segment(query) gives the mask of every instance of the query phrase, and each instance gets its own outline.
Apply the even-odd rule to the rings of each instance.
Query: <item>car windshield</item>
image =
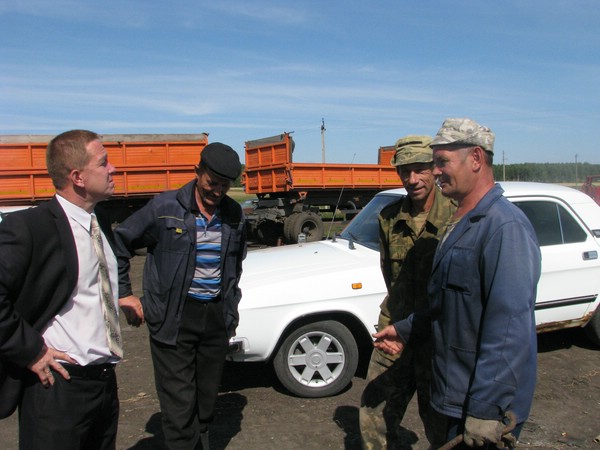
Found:
[[[379,250],[378,213],[386,206],[396,201],[400,200],[401,197],[397,195],[377,195],[369,202],[341,233],[340,237],[360,244],[375,250]]]

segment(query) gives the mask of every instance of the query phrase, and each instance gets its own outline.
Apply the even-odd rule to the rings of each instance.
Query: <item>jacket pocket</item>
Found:
[[[450,290],[455,291],[464,295],[469,295],[471,291],[470,281],[474,278],[470,274],[478,274],[478,268],[475,260],[475,256],[472,250],[468,248],[454,247],[451,251],[450,262],[447,266],[447,271],[445,279],[444,288]]]
[[[189,251],[190,239],[192,238],[183,218],[179,218],[171,216],[163,216],[161,222],[161,234],[158,246],[161,252],[172,253],[181,253]]]
[[[445,403],[449,405],[462,407],[466,401],[469,388],[469,384],[477,355],[475,350],[470,350],[451,346],[449,351],[446,374],[447,383],[446,388]]]

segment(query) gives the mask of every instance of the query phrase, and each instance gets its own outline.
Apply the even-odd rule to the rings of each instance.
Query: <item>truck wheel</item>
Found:
[[[352,220],[357,214],[358,209],[357,205],[353,202],[351,201],[347,201],[346,203],[347,209],[342,211],[347,211],[349,212],[345,212],[345,220]]]
[[[598,306],[590,321],[585,325],[584,330],[589,340],[595,345],[600,347],[600,306]]]
[[[302,233],[302,232],[306,234],[306,242],[320,241],[324,235],[324,225],[319,215],[312,212],[301,212],[299,213],[295,213],[286,218],[284,225],[284,237],[291,243],[297,243],[298,239],[298,234]]]
[[[322,321],[300,327],[287,336],[274,358],[273,364],[277,377],[286,389],[297,396],[309,398],[315,398],[335,395],[345,388],[351,381],[356,371],[358,363],[358,348],[353,336],[346,326],[338,322],[332,321]]]
[[[285,218],[283,227],[283,231],[284,239],[289,243],[297,243],[297,232],[294,236],[295,227],[292,226],[295,220],[299,215],[299,213],[295,213]]]
[[[265,220],[258,224],[256,231],[257,237],[260,243],[270,246],[274,246],[277,245],[278,241],[282,234],[282,228],[281,224],[273,221]]]

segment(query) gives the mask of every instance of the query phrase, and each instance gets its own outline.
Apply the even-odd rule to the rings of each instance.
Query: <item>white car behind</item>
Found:
[[[291,393],[305,397],[322,397],[336,394],[348,385],[356,371],[360,355],[368,357],[381,303],[386,293],[379,265],[377,214],[383,207],[406,194],[402,188],[379,193],[335,239],[253,251],[248,253],[241,282],[243,296],[240,306],[240,322],[236,337],[232,338],[230,359],[236,361],[272,361],[278,379]],[[539,283],[536,307],[536,322],[539,333],[568,327],[584,326],[590,338],[596,345],[600,345],[600,313],[593,315],[600,301],[600,207],[588,196],[572,188],[549,184],[508,182],[502,184],[507,198],[519,206],[529,217],[537,233],[542,253],[542,275]]]
[[[0,205],[0,222],[9,214],[13,212],[19,211],[24,209],[28,209],[34,207],[31,205],[14,205],[8,206]]]

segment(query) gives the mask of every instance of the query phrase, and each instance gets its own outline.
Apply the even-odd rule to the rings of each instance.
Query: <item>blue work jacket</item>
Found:
[[[541,256],[535,233],[529,221],[519,208],[502,196],[503,189],[497,184],[456,225],[445,241],[437,247],[428,288],[431,310],[395,324],[399,335],[410,345],[411,339],[418,339],[419,331],[431,326],[434,348],[431,404],[439,412],[450,417],[461,418],[472,416],[483,419],[501,419],[509,409],[516,414],[519,424],[528,418],[536,382],[537,344],[534,312],[537,286],[541,270]]]
[[[132,294],[129,272],[130,265],[129,261],[135,254],[136,249],[147,247],[147,255],[143,275],[143,295],[141,299],[146,323],[152,338],[159,342],[171,345],[176,343],[185,299],[194,276],[196,252],[196,222],[192,208],[196,179],[177,190],[165,192],[154,198],[115,229],[116,253],[119,265],[119,298]],[[242,262],[246,255],[246,230],[244,217],[240,204],[226,195],[219,205],[222,224],[221,263],[221,293],[225,323],[228,337],[233,336],[239,320],[238,305],[242,295],[238,285],[242,272]]]

